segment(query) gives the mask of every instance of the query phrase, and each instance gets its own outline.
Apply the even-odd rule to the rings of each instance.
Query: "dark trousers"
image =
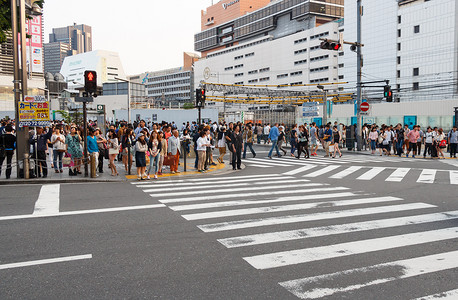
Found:
[[[403,147],[404,141],[405,140],[401,139],[396,142],[396,149],[397,153],[396,154],[400,157],[403,152]]]
[[[198,160],[199,160],[198,156],[198,152],[197,147],[194,147],[195,157],[195,161],[194,168],[197,169],[198,167]],[[161,171],[160,169],[159,171]]]
[[[295,154],[294,153],[298,145],[295,139],[291,139],[290,141],[291,147],[291,154]]]
[[[246,157],[247,148],[249,147],[251,152],[253,155],[254,157],[256,154],[253,148],[253,143],[244,143],[243,159],[247,158]]]
[[[11,175],[12,171],[12,166],[11,166],[13,154],[14,154],[14,150],[5,150],[5,157],[0,157],[0,175],[1,175],[3,163],[6,158],[7,169],[6,167],[6,178],[9,179]]]
[[[99,172],[103,172],[103,160],[105,156],[105,149],[99,149],[98,166]]]
[[[232,155],[232,163],[233,169],[236,169],[236,166],[239,170],[241,167],[241,163],[242,151],[242,147],[238,147],[240,148],[236,148],[236,150]]]
[[[207,170],[209,165],[211,164],[211,160],[212,152],[211,147],[206,147],[206,153],[205,160],[204,169]]]
[[[301,158],[300,157],[303,151],[303,154],[304,152],[306,158],[308,158],[310,157],[308,147],[308,142],[301,142],[299,143],[298,144],[298,154],[297,158]]]
[[[458,143],[450,143],[450,157],[452,157],[452,156],[456,158],[457,151],[458,149],[457,150],[458,146]]]
[[[425,147],[423,155],[425,158],[426,154],[427,154],[431,155],[432,145],[432,143],[425,143]]]
[[[37,173],[39,177],[41,176],[41,172],[40,167],[41,166],[43,176],[47,176],[48,172],[47,167],[47,163],[46,158],[47,160],[46,152],[44,151],[37,151],[37,155],[38,157],[36,160],[36,167]]]

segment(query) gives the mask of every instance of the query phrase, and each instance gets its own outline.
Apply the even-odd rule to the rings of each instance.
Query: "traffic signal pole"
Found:
[[[362,75],[362,56],[361,33],[361,25],[362,9],[361,0],[357,0],[357,40],[356,44],[357,52],[357,126],[356,130],[357,146],[357,151],[362,151],[362,117],[361,113],[362,93],[362,87],[361,83]]]

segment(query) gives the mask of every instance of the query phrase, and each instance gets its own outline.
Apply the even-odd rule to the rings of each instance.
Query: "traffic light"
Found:
[[[393,102],[393,94],[391,90],[391,86],[387,85],[384,88],[384,97],[385,97],[387,102]]]
[[[98,92],[97,91],[97,73],[94,71],[85,71],[84,75],[85,83],[84,87],[86,92],[90,93],[89,94]]]
[[[324,41],[320,44],[320,48],[325,50],[329,50],[338,51],[341,49],[341,44],[337,42],[334,42]]]
[[[203,106],[204,106],[206,99],[206,91],[205,89],[201,89],[201,101]]]
[[[196,105],[198,108],[201,104],[202,100],[202,89],[196,89]]]

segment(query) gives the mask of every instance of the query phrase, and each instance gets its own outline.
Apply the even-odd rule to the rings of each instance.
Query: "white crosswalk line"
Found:
[[[227,210],[211,212],[187,214],[181,216],[187,220],[197,220],[235,216],[270,213],[290,211],[312,209],[316,208],[349,206],[354,205],[372,203],[376,203],[396,201],[401,201],[401,198],[387,197],[380,197],[376,198],[373,197],[369,198],[355,199],[308,203],[262,207],[239,209]]]
[[[396,212],[420,209],[434,208],[436,206],[424,203],[411,203],[407,204],[373,207],[338,211],[333,211],[310,214],[292,215],[276,217],[253,219],[232,221],[201,225],[197,227],[205,232],[213,232],[258,227],[274,225],[295,223],[319,220],[343,218],[357,216],[379,214],[390,212]]]
[[[252,185],[270,185],[273,183],[270,181],[259,181],[257,182],[244,182],[232,183],[230,182],[225,184],[221,183],[216,186],[219,188],[238,187],[245,186],[250,186],[250,190]],[[186,186],[182,187],[180,186],[176,186],[170,187],[172,191],[188,191],[192,190],[205,188],[205,186],[199,185],[197,186]],[[277,184],[294,183],[309,182],[309,180],[305,179],[306,180],[295,179],[297,178],[290,179],[287,178],[283,179],[277,179],[276,182]],[[148,193],[157,191],[157,188],[161,186],[155,186],[155,188],[153,189],[145,189],[144,192]]]
[[[269,166],[278,166],[283,167],[288,166],[290,167],[295,165],[290,163],[286,162],[274,162],[273,160],[267,161],[266,161],[259,159],[245,159],[247,160],[243,160],[247,163],[264,165]]]
[[[328,166],[314,172],[307,174],[302,177],[305,177],[310,178],[317,177],[324,174],[332,171],[340,167],[341,166],[334,166],[330,165],[332,166]]]
[[[261,270],[287,266],[339,257],[372,252],[421,244],[447,240],[457,238],[458,227],[457,227],[413,233],[358,241],[317,247],[272,253],[248,257],[243,258],[254,267]]]
[[[294,175],[299,173],[304,172],[316,167],[316,165],[305,165],[305,166],[295,169],[285,173],[282,174],[286,175]]]
[[[149,182],[149,184],[140,186],[140,188],[163,187],[171,187],[178,186],[176,187],[189,186],[207,186],[210,184],[207,182],[194,182],[184,181],[180,180],[177,184],[175,181],[164,182],[158,181],[160,182],[152,182],[154,183]],[[221,181],[212,181],[211,184],[214,185],[232,183],[237,183],[254,182],[262,180],[270,180],[295,179],[295,177],[282,175],[281,176],[265,178],[252,178],[240,179],[224,180],[222,177]]]
[[[384,181],[395,182],[401,182],[410,170],[410,168],[398,168]]]
[[[384,228],[388,228],[418,224],[458,219],[458,211],[450,211],[448,212],[436,213],[395,218],[377,220],[371,221],[319,227],[285,231],[264,233],[220,239],[218,241],[228,248],[232,248],[279,242],[333,235],[355,232],[372,230]]]
[[[417,298],[412,300],[436,300],[440,299],[445,300],[454,300],[458,299],[458,289],[454,289],[456,290],[452,290],[444,292]]]
[[[336,174],[329,177],[329,178],[336,179],[341,179],[361,169],[363,167],[356,166],[352,166]]]
[[[458,171],[450,171],[450,184],[457,185],[458,183]]]
[[[275,166],[264,165],[256,164],[252,162],[245,162],[246,165],[250,167],[268,168],[274,167]]]
[[[181,211],[201,209],[226,207],[237,206],[252,205],[270,203],[276,203],[294,201],[300,201],[322,199],[347,197],[356,196],[353,192],[342,192],[338,193],[306,195],[282,197],[276,199],[266,200],[241,200],[218,202],[204,203],[183,205],[169,206],[169,208],[175,211]]]
[[[42,185],[39,196],[35,204],[33,215],[51,215],[59,213],[60,209],[60,184],[50,184],[48,185]]]
[[[357,290],[366,287],[398,280],[456,268],[458,267],[458,251],[444,253],[396,261],[360,268],[342,271],[334,273],[305,278],[282,282],[278,283],[283,287],[300,299],[317,299],[336,294]],[[342,286],[342,282],[348,282],[349,286]]]
[[[222,194],[227,193],[242,192],[246,192],[248,188],[245,187],[241,188],[234,188],[212,189],[206,189],[204,193],[205,195],[212,194],[216,194],[220,193]],[[155,194],[149,194],[154,198],[172,197],[179,196],[186,196],[190,194],[187,190],[183,192],[177,192],[163,193],[163,192]],[[270,186],[254,187],[249,188],[250,191],[259,190],[274,190],[279,188],[280,186],[274,182],[268,182],[265,184],[270,184]],[[286,189],[311,186],[311,184],[303,183],[298,183],[296,184],[282,185],[281,187]],[[154,192],[158,189],[153,189],[151,190],[145,190],[145,192]]]
[[[169,180],[165,182],[168,182],[174,183],[183,182],[194,182],[205,181],[207,185],[209,180],[210,181],[214,181],[231,180],[256,178],[260,179],[264,178],[280,176],[282,174],[267,174],[261,175],[263,174],[259,175],[252,175],[242,176],[224,177],[216,176],[218,177],[209,178],[205,178],[205,179],[201,178],[193,179],[194,178],[183,180],[185,179],[175,180]],[[143,185],[151,184],[151,182],[146,181],[142,182],[134,181],[136,182],[131,182],[131,184],[140,186]]]
[[[430,169],[424,169],[420,175],[417,181],[419,183],[434,183],[435,178],[437,171],[438,170]]]
[[[383,167],[375,167],[373,168],[357,178],[359,180],[371,180],[384,170],[386,169]]]
[[[292,194],[310,193],[317,192],[323,192],[336,191],[347,190],[350,188],[342,187],[325,188],[321,187],[326,185],[325,184],[313,183],[309,183],[302,186],[307,188],[297,190],[263,191],[264,192],[249,193],[245,192],[241,193],[232,193],[220,195],[207,195],[191,197],[187,197],[170,199],[161,199],[158,201],[165,204],[169,203],[186,202],[199,201],[216,200],[221,199],[240,198],[244,197],[245,198],[263,196],[285,195]],[[311,187],[319,187],[317,188],[309,188]]]
[[[309,159],[305,159],[303,158],[299,159],[291,157],[285,157],[281,158],[277,158],[267,159],[269,161],[279,162],[280,161],[285,161],[290,164],[298,165],[302,165],[311,163],[316,164],[326,165],[330,164],[328,163],[321,162],[311,158]]]

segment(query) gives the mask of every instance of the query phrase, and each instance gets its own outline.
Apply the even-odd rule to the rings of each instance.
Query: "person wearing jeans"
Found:
[[[62,161],[63,155],[66,151],[65,138],[60,132],[60,128],[54,128],[54,133],[51,138],[51,143],[53,146],[53,164],[55,171],[55,173],[62,173],[63,171],[63,166]]]
[[[253,158],[256,157],[256,154],[253,148],[253,137],[254,133],[253,133],[251,124],[248,124],[246,129],[243,133],[242,138],[243,136],[244,146],[243,159],[247,158],[246,157],[247,148],[249,147],[251,152],[253,156]]]
[[[281,155],[279,151],[278,145],[277,143],[279,135],[280,135],[278,127],[278,123],[275,123],[275,124],[270,130],[268,137],[268,141],[271,142],[272,142],[272,146],[269,152],[268,156],[271,160],[272,158],[272,153],[275,147],[276,152],[278,157],[281,157]]]

